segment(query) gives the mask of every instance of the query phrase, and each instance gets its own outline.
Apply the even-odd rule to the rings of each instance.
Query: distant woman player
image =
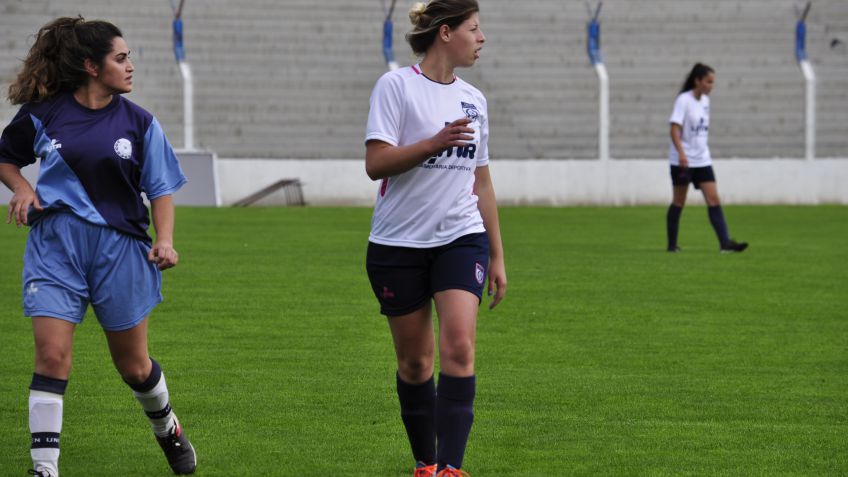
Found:
[[[720,203],[709,149],[707,144],[710,122],[710,104],[709,95],[715,82],[715,74],[712,68],[698,62],[690,72],[676,101],[670,120],[671,126],[670,130],[671,142],[669,150],[670,169],[673,188],[673,199],[667,213],[667,251],[676,252],[680,250],[677,243],[680,216],[685,203],[690,182],[702,192],[708,207],[709,218],[718,238],[721,252],[741,252],[749,246],[746,242],[736,242],[730,238]]]
[[[489,170],[487,101],[480,91],[454,75],[455,68],[473,66],[486,39],[481,31],[477,0],[433,0],[427,4],[417,3],[409,13],[415,29],[406,36],[414,52],[424,57],[419,64],[384,74],[378,81],[371,96],[366,139],[366,170],[370,178],[381,181],[373,216],[366,262],[369,278],[393,337],[398,366],[396,382],[402,417],[416,463],[415,477],[458,476],[473,419],[475,338],[477,314],[487,276],[489,294],[496,293],[489,307],[494,308],[504,296],[507,283],[495,196]],[[434,381],[434,329],[430,302],[434,300],[439,322],[440,371],[437,390]]]
[[[57,477],[64,394],[69,379],[74,331],[91,304],[106,336],[114,365],[141,405],[175,474],[193,473],[196,464],[195,453],[170,406],[168,390],[159,364],[147,355],[147,316],[161,300],[161,271],[176,265],[179,257],[173,247],[174,208],[171,195],[186,182],[175,155],[156,118],[120,95],[131,92],[133,67],[122,32],[111,23],[80,18],[58,18],[40,29],[16,80],[9,89],[8,100],[22,106],[0,137],[0,180],[13,191],[6,223],[31,225],[24,256],[23,291],[24,313],[31,317],[35,343],[35,368],[29,393],[29,419],[33,468],[30,475]],[[34,191],[19,169],[34,162],[41,157],[40,174]],[[150,218],[140,193],[145,192],[151,203],[157,242],[153,243],[147,233]]]

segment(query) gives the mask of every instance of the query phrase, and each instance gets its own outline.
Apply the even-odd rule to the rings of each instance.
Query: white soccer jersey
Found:
[[[680,94],[677,98],[669,122],[681,125],[681,142],[688,161],[689,167],[705,167],[711,165],[711,157],[708,145],[708,138],[710,119],[710,100],[706,94],[702,94],[700,100],[696,99],[691,90]],[[672,141],[669,151],[669,160],[672,165],[679,165],[679,155]]]
[[[436,247],[450,242],[463,235],[485,231],[474,191],[475,169],[488,164],[488,121],[486,100],[479,90],[457,77],[450,85],[434,82],[422,74],[419,65],[387,72],[378,80],[371,95],[366,140],[379,140],[395,146],[409,145],[434,136],[447,124],[466,116],[473,120],[468,126],[475,130],[473,140],[463,147],[454,147],[428,159],[411,170],[385,179],[381,182],[372,219],[370,241],[384,245],[420,248]]]

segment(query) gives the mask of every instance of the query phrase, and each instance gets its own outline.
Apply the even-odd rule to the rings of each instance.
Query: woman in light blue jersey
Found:
[[[13,191],[6,222],[31,226],[24,255],[23,298],[25,315],[31,317],[35,342],[35,370],[30,387],[29,414],[33,466],[30,475],[57,477],[64,394],[70,374],[73,334],[90,303],[105,333],[114,364],[142,407],[174,473],[194,473],[197,457],[170,405],[167,386],[160,366],[147,353],[147,316],[161,300],[161,271],[176,266],[179,257],[173,246],[174,208],[171,196],[186,182],[176,157],[157,120],[151,114],[120,96],[133,90],[133,65],[120,29],[105,21],[89,21],[79,18],[58,18],[41,28],[16,80],[9,89],[8,99],[22,107],[0,137],[0,180]],[[19,169],[35,162],[40,157],[40,176],[34,189],[21,174]],[[153,243],[147,233],[150,218],[141,197],[143,191],[150,201],[157,242]]]

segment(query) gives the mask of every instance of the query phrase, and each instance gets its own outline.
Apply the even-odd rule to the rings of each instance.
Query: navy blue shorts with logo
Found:
[[[693,182],[695,189],[700,189],[700,184],[703,182],[715,182],[715,176],[712,166],[700,167],[692,167],[685,169],[671,164],[670,170],[673,186],[685,186]]]
[[[381,313],[387,316],[398,316],[410,313],[424,306],[436,292],[452,289],[465,290],[475,294],[481,300],[489,262],[489,245],[488,236],[485,232],[462,236],[448,244],[432,248],[413,248],[382,245],[369,242],[366,260],[367,272],[375,295],[380,303]]]

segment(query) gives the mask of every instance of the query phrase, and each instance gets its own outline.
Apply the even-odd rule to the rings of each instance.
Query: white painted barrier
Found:
[[[671,190],[667,160],[611,160],[604,162],[593,160],[511,160],[495,159],[490,166],[499,203],[506,205],[621,205],[666,204],[671,200]],[[714,163],[721,198],[725,204],[848,204],[848,158],[807,160],[797,159],[717,159]],[[371,181],[364,172],[364,160],[320,160],[236,159],[218,158],[222,205],[228,205],[280,179],[297,178],[302,181],[305,201],[310,205],[373,205],[379,183]],[[264,200],[262,205],[276,205],[285,203],[281,194]],[[690,194],[691,203],[704,202],[694,190]]]

